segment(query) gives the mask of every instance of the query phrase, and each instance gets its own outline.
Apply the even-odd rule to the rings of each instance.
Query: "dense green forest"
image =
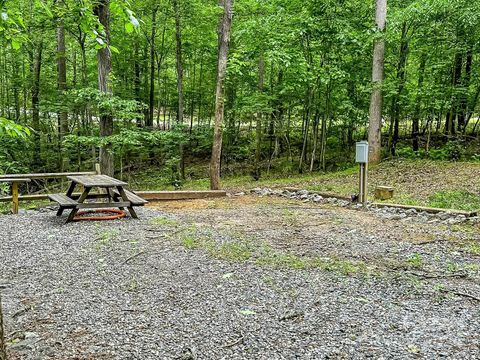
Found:
[[[221,174],[244,173],[260,179],[267,172],[282,171],[291,173],[334,170],[350,165],[355,141],[367,139],[372,78],[373,45],[380,37],[385,44],[382,120],[382,156],[428,157],[442,159],[476,158],[478,153],[480,76],[480,2],[461,0],[392,0],[388,2],[386,31],[378,31],[375,24],[375,1],[358,0],[236,0],[234,6],[224,91],[223,145],[221,152]],[[224,2],[189,0],[0,0],[0,173],[91,169],[98,160],[100,147],[113,159],[117,176],[155,166],[168,181],[179,183],[187,177],[205,177],[209,174],[191,165],[207,164],[211,158],[221,30]],[[101,62],[112,66],[108,78],[100,82]],[[99,126],[113,121],[113,130]]]

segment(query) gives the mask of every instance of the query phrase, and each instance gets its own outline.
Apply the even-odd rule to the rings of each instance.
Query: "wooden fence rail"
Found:
[[[36,194],[20,195],[18,191],[18,182],[22,182],[34,180],[55,179],[66,178],[67,176],[90,175],[95,175],[100,173],[100,169],[99,164],[95,164],[96,171],[84,172],[73,172],[51,173],[14,174],[8,174],[0,175],[0,182],[8,182],[12,184],[12,195],[0,198],[0,202],[12,202],[12,213],[18,213],[19,205],[20,200],[27,201],[31,201],[48,199],[48,194]]]

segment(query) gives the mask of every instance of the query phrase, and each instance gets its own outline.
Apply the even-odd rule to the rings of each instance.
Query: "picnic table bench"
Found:
[[[136,206],[143,206],[148,202],[132,192],[124,189],[127,183],[105,175],[75,175],[66,177],[71,181],[69,188],[65,194],[59,193],[49,195],[50,200],[59,203],[59,209],[56,216],[61,216],[65,209],[72,209],[67,219],[67,223],[73,221],[77,212],[82,209],[118,208],[122,210],[126,207],[133,218],[138,218],[134,208]],[[83,186],[83,192],[77,197],[72,194],[77,185]],[[88,199],[103,199],[107,199],[107,202],[84,202]],[[94,188],[100,189],[100,193],[92,194],[89,192]]]

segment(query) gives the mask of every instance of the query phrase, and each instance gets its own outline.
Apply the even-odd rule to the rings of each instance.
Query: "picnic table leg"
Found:
[[[119,202],[120,200],[120,198],[112,189],[108,188],[107,191],[110,196],[113,200],[115,202]],[[119,207],[120,210],[124,210],[124,207]]]
[[[78,200],[78,203],[83,203],[87,197],[91,189],[91,187],[85,187],[85,188],[80,197]],[[73,208],[68,217],[66,223],[72,222],[79,209],[77,208],[79,207],[74,207],[76,208]]]
[[[122,198],[125,202],[129,202],[128,197],[125,192],[122,186],[117,186],[117,189],[120,194]],[[127,208],[130,214],[134,219],[138,219],[138,217],[133,207],[131,206],[127,207]]]
[[[66,196],[71,197],[76,186],[76,183],[72,181],[67,191]],[[60,216],[62,215],[64,210],[66,209],[61,206],[60,206],[58,211],[57,212],[56,216]]]
[[[19,210],[19,199],[18,182],[12,182],[12,213],[14,214],[18,214]]]

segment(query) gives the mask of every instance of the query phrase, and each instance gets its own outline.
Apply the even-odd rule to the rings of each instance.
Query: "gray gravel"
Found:
[[[451,294],[444,296],[433,287],[398,276],[347,276],[314,269],[291,270],[258,266],[253,262],[231,262],[212,258],[207,251],[186,249],[176,240],[174,225],[153,223],[152,219],[163,216],[178,220],[182,226],[197,222],[194,216],[162,212],[146,208],[138,211],[141,220],[126,219],[99,223],[83,222],[64,225],[53,211],[35,212],[24,215],[0,217],[0,289],[3,299],[9,355],[11,359],[325,359],[362,359],[367,357],[390,359],[427,358],[471,359],[480,358],[480,302]],[[214,226],[218,210],[203,210]]]

